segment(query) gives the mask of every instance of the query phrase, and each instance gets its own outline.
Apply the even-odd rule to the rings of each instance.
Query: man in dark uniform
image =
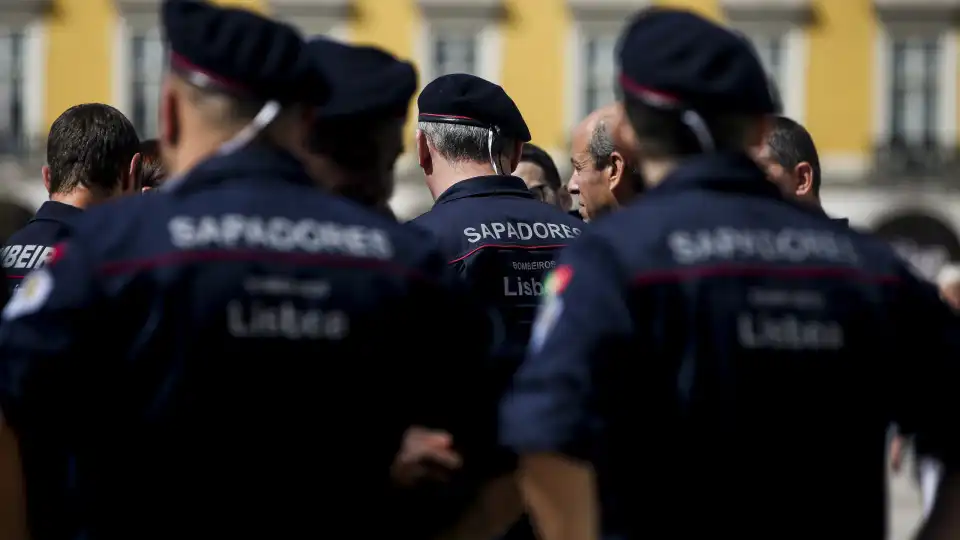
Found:
[[[583,224],[556,207],[538,202],[521,179],[509,174],[519,163],[523,143],[530,140],[530,133],[520,111],[501,87],[473,75],[455,74],[438,78],[424,88],[418,99],[419,112],[417,138],[418,159],[436,203],[432,210],[414,220],[414,224],[431,232],[440,240],[450,265],[477,294],[499,309],[506,324],[507,341],[521,351],[528,338],[537,300],[542,293],[544,273],[553,267],[556,253],[580,235]]]
[[[160,142],[171,176],[158,193],[97,206],[77,220],[73,237],[44,268],[31,273],[4,311],[0,332],[0,404],[6,426],[52,455],[64,455],[60,513],[30,506],[33,538],[199,538],[317,536],[362,524],[373,537],[393,534],[391,468],[405,430],[412,424],[438,425],[462,439],[470,434],[450,426],[492,424],[474,398],[473,370],[491,339],[488,319],[436,281],[445,262],[423,235],[318,188],[292,153],[301,150],[313,113],[306,105],[322,93],[297,31],[249,12],[188,0],[167,0],[161,9],[164,31],[171,54],[161,97]],[[428,340],[410,340],[424,325],[441,333]],[[477,343],[451,361],[450,351],[469,338]]]
[[[451,269],[457,274],[476,296],[488,302],[500,315],[505,325],[507,361],[497,368],[505,384],[528,339],[538,297],[542,294],[544,274],[553,267],[557,252],[580,235],[583,223],[557,207],[539,202],[521,178],[508,174],[517,169],[524,143],[530,140],[530,133],[518,108],[501,87],[473,75],[457,74],[441,77],[428,84],[420,94],[417,139],[418,158],[436,202],[433,209],[411,222],[439,238]],[[522,523],[510,533],[511,537],[524,538],[529,528]],[[504,469],[493,465],[494,475]]]
[[[334,191],[362,204],[392,215],[388,204],[394,190],[394,165],[404,149],[403,130],[411,100],[417,89],[417,73],[414,66],[376,47],[350,45],[317,36],[308,42],[307,48],[317,67],[331,82],[331,96],[317,109],[317,120],[308,143],[311,153],[303,159],[311,173]]]
[[[42,169],[42,174],[50,199],[42,205],[32,220],[22,229],[8,239],[0,254],[9,289],[15,288],[29,271],[43,266],[53,253],[53,247],[69,234],[71,220],[87,207],[107,201],[119,196],[135,192],[139,157],[139,138],[133,125],[121,112],[106,104],[90,103],[70,107],[54,121],[49,132],[47,146],[47,164]]]
[[[762,66],[746,44],[726,29],[690,12],[655,8],[640,14],[629,26],[619,48],[620,83],[649,190],[643,198],[593,226],[564,253],[550,278],[529,350],[501,410],[502,441],[519,454],[523,489],[544,540],[647,537],[653,529],[673,538],[732,536],[750,538],[831,536],[882,539],[885,532],[885,438],[892,419],[909,431],[926,433],[951,472],[957,463],[956,389],[960,352],[960,327],[930,286],[921,282],[885,243],[858,233],[812,209],[784,198],[747,153],[761,142],[774,109]],[[949,478],[923,538],[956,538],[960,531],[956,475]],[[809,452],[812,438],[829,446],[820,454]],[[930,354],[915,354],[919,343],[930,346]]]
[[[811,134],[799,123],[785,116],[776,116],[761,146],[753,151],[754,158],[765,171],[769,179],[780,188],[784,196],[823,211],[820,193],[822,182],[822,175],[819,155]],[[839,223],[849,225],[848,218],[834,218]]]

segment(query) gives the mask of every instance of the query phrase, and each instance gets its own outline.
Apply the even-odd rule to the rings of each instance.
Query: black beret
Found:
[[[624,93],[654,106],[688,109],[706,113],[725,112],[748,114],[771,114],[776,111],[765,70],[750,43],[735,33],[692,12],[665,8],[650,8],[642,12],[629,24],[618,45],[620,84]]]
[[[418,81],[417,72],[413,64],[403,61],[376,47],[349,45],[322,37],[316,37],[307,42],[307,51],[324,80],[328,80],[332,90],[329,99],[319,102],[318,117],[323,119],[362,116],[405,116],[411,100],[417,89]]]
[[[437,78],[425,87],[418,98],[419,122],[429,122],[452,123],[497,129],[501,135],[523,142],[531,141],[531,134],[519,110],[514,102],[500,86],[475,76],[467,74],[451,74]]]
[[[221,7],[203,1],[191,0],[165,0],[162,7],[162,21],[165,37],[170,50],[170,67],[192,84],[204,88],[214,89],[244,98],[289,102],[315,100],[327,92],[325,83],[318,76],[304,51],[303,39],[293,27],[242,9]]]

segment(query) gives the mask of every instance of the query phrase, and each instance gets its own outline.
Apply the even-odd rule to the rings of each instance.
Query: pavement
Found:
[[[889,540],[908,540],[912,538],[912,533],[916,528],[921,517],[921,505],[919,492],[913,479],[913,465],[912,456],[909,456],[899,474],[891,474],[888,481],[890,486],[889,492],[891,510],[888,514],[891,522]]]

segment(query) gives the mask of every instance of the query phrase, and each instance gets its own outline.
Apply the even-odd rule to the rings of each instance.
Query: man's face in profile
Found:
[[[566,209],[563,205],[563,203],[558,192],[550,187],[546,181],[546,174],[542,167],[533,162],[525,161],[521,161],[513,175],[522,178],[528,188],[540,201]],[[568,208],[569,203],[565,204]]]
[[[795,171],[784,167],[773,154],[772,150],[767,144],[763,144],[754,151],[753,157],[760,167],[766,174],[769,180],[777,185],[783,195],[791,198],[796,197],[797,188],[799,181]]]

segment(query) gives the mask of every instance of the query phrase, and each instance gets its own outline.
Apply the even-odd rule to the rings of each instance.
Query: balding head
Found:
[[[575,128],[572,139],[571,161],[573,168],[573,175],[568,186],[569,191],[580,196],[580,211],[585,219],[591,219],[614,208],[632,198],[642,189],[642,182],[635,160],[635,140],[623,110],[619,103],[601,108],[591,113]]]

